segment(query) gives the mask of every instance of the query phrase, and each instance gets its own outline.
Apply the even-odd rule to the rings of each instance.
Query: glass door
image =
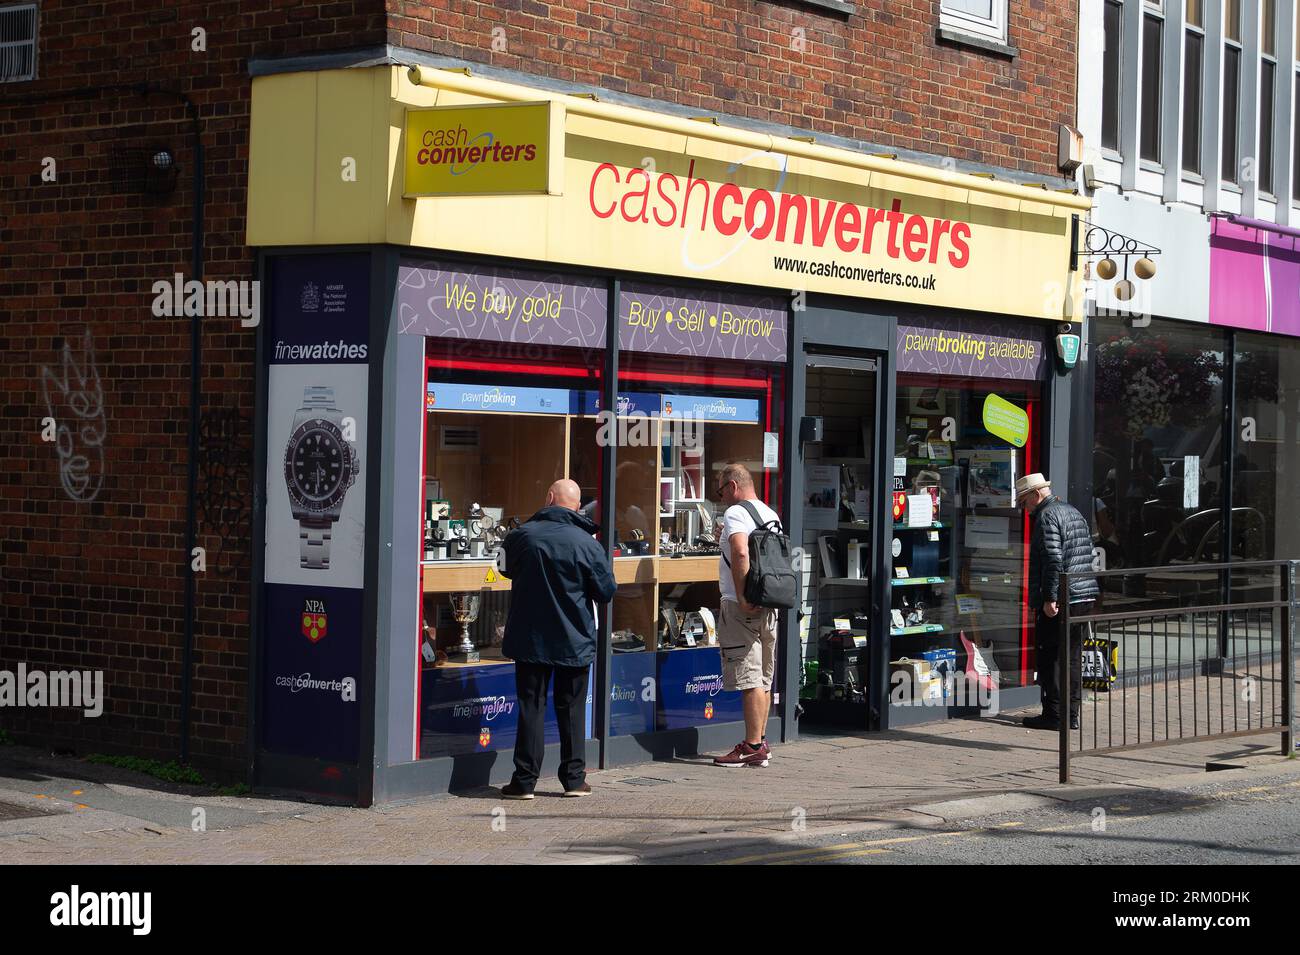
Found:
[[[800,501],[804,582],[799,628],[802,653],[800,696],[805,725],[824,724],[868,728],[879,701],[873,699],[871,640],[880,640],[873,597],[876,581],[872,534],[881,510],[876,482],[877,460],[878,366],[874,359],[844,355],[808,355],[805,376],[804,413],[814,430],[801,435],[803,478]]]

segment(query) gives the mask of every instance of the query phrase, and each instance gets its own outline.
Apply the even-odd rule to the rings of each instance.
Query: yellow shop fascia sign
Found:
[[[563,159],[563,105],[553,102],[498,103],[411,109],[405,111],[404,197],[527,194],[559,194]]]

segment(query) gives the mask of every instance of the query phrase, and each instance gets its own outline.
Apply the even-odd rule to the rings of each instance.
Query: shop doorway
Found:
[[[801,519],[804,585],[798,632],[801,645],[800,703],[805,726],[868,728],[879,726],[882,681],[879,673],[884,645],[874,646],[881,614],[875,540],[882,511],[878,475],[881,398],[878,360],[871,356],[844,354],[807,354],[804,379],[804,416],[800,441],[803,470],[802,492],[797,505]]]

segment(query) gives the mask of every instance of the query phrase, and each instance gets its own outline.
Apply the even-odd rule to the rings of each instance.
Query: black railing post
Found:
[[[1058,650],[1058,692],[1060,696],[1058,703],[1059,731],[1059,779],[1062,784],[1070,782],[1070,715],[1072,704],[1072,688],[1070,683],[1072,650],[1070,633],[1069,574],[1063,571],[1060,576],[1058,596],[1059,613],[1061,617]]]
[[[1300,571],[1300,561],[1292,560],[1284,567],[1287,580],[1286,593],[1286,604],[1283,610],[1283,631],[1282,638],[1285,642],[1283,655],[1282,690],[1282,755],[1293,758],[1295,751],[1295,702],[1294,698],[1296,622],[1297,612],[1300,608],[1300,597],[1297,593],[1297,578]]]

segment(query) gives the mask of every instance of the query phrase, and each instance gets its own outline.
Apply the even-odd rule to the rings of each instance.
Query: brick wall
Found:
[[[190,321],[152,316],[153,282],[191,271],[191,144],[185,109],[170,98],[109,91],[94,95],[57,95],[87,86],[155,82],[188,93],[202,110],[206,164],[205,278],[252,280],[253,255],[243,242],[250,83],[246,58],[383,43],[382,7],[378,0],[136,3],[64,0],[41,3],[38,81],[0,86],[0,379],[5,409],[0,421],[0,578],[0,668],[102,669],[108,706],[97,720],[69,710],[0,709],[0,724],[14,739],[80,752],[126,752],[168,759],[178,755],[181,647],[183,642]],[[216,318],[206,326],[203,343],[204,435],[200,545],[207,549],[209,569],[198,577],[193,696],[192,760],[217,778],[240,773],[245,745],[249,614],[249,466],[253,404],[253,335],[232,319]],[[173,191],[152,195],[141,173],[159,146],[169,148],[180,166]],[[59,447],[41,440],[41,419],[51,414],[77,438],[63,453],[87,457],[85,469],[61,468]],[[42,181],[45,156],[55,161],[56,182]],[[193,50],[193,28],[204,28],[206,52]],[[64,388],[64,347],[75,364]]]
[[[1014,59],[936,41],[939,0],[867,0],[849,17],[792,0],[555,0],[388,0],[390,44],[677,103],[702,110],[780,123],[888,147],[912,149],[1054,177],[1057,127],[1074,116],[1077,4],[1042,0],[1010,0],[1008,41],[1020,51]]]

